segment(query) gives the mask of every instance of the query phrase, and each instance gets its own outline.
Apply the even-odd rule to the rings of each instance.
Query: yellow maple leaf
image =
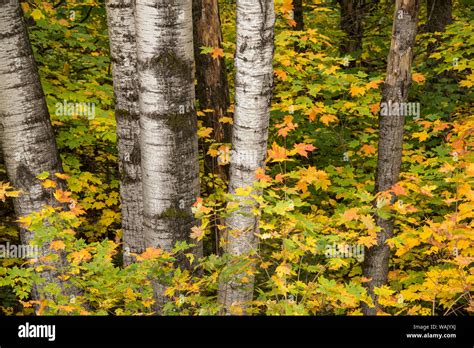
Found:
[[[87,261],[91,259],[92,257],[92,256],[87,249],[82,249],[82,250],[71,253],[71,257],[72,261],[74,264],[78,264],[84,261]]]
[[[49,179],[46,180],[41,183],[44,188],[55,188],[57,186],[56,182],[53,181]]]
[[[199,138],[206,138],[210,137],[210,135],[213,131],[213,129],[209,127],[201,127],[198,131],[197,133]]]
[[[32,11],[31,15],[35,21],[42,19],[46,18],[45,17],[43,13],[37,8],[36,9]]]
[[[207,153],[209,155],[214,158],[218,156],[219,155],[219,151],[218,150],[214,148],[210,148]]]
[[[291,268],[288,264],[284,263],[282,263],[276,268],[276,272],[279,277],[282,277],[286,275],[290,275],[291,273]]]
[[[53,194],[56,200],[61,203],[70,203],[72,199],[71,198],[71,192],[68,192],[58,189]]]
[[[70,178],[70,176],[66,174],[62,173],[55,173],[55,176],[59,178],[60,179],[65,180],[69,178]]]
[[[222,117],[217,120],[221,123],[225,124],[229,123],[227,124],[233,124],[233,119],[230,117]]]
[[[32,217],[30,216],[24,216],[22,217],[21,217],[17,220],[22,228],[27,228],[31,225],[32,221]]]
[[[245,188],[239,187],[235,190],[235,194],[238,196],[240,196],[245,197],[250,195],[252,191],[252,187],[247,187]]]
[[[291,13],[289,12],[293,11],[293,0],[283,0],[283,3],[281,7],[281,11],[284,13]]]
[[[350,92],[352,97],[358,96],[360,95],[364,95],[366,91],[365,87],[360,87],[353,84],[352,84],[350,88]]]
[[[338,118],[334,115],[328,114],[324,114],[324,115],[320,117],[320,121],[327,126],[329,125],[329,123],[338,121]]]
[[[51,242],[50,247],[50,249],[55,250],[61,250],[65,249],[65,244],[64,242],[60,240],[56,240],[56,241]]]
[[[425,131],[421,132],[417,132],[412,134],[413,139],[414,138],[417,138],[422,142],[426,140],[429,136],[427,132]]]
[[[287,160],[287,153],[285,148],[280,146],[275,142],[274,142],[271,149],[268,150],[268,156],[272,163],[273,162],[282,162],[286,160]]]
[[[29,4],[25,2],[22,2],[21,5],[24,13],[25,13],[29,12],[30,8]]]

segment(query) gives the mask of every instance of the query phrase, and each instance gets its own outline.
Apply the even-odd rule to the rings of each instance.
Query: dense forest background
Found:
[[[138,1],[135,17],[138,52],[138,69],[122,69],[133,54],[129,19],[119,16],[127,1],[27,1],[20,2],[49,115],[61,167],[37,172],[24,163],[18,168],[22,150],[40,162],[45,151],[20,131],[8,133],[10,106],[21,95],[8,80],[9,36],[0,34],[0,144],[0,243],[12,245],[30,243],[41,248],[41,256],[30,258],[0,257],[0,311],[6,315],[58,314],[79,315],[216,315],[220,314],[311,315],[470,315],[474,311],[473,152],[474,18],[471,0],[390,1],[382,0],[278,0],[262,2],[194,0],[194,22],[189,17],[168,26],[177,31],[168,37],[148,22],[144,1]],[[401,80],[396,68],[404,60],[393,57],[399,44],[414,55],[400,90],[409,107],[408,115],[378,117],[387,107],[384,87],[391,76]],[[398,134],[403,143],[400,174],[387,188],[376,184],[376,178],[394,153],[381,147],[382,135]],[[253,30],[260,25],[266,36],[250,64],[236,36],[249,37],[251,51]],[[182,101],[177,111],[167,111],[170,132],[160,133],[160,116],[139,119],[144,110],[160,113],[174,96]],[[171,43],[194,45],[194,76],[189,81],[189,66],[175,59]],[[30,187],[37,187],[45,204],[23,210]],[[153,76],[146,54],[159,49],[169,53],[154,61],[162,70]],[[179,203],[156,216],[161,200],[180,191]],[[1,29],[10,30],[6,9],[16,2],[0,1]],[[157,153],[157,143],[169,141],[177,153]],[[410,47],[404,25],[417,27],[416,39]],[[251,169],[231,163],[260,163],[262,145],[266,156],[264,164]],[[260,130],[250,142],[243,137],[247,126]],[[194,163],[199,163],[199,188],[192,177]],[[396,12],[404,6],[416,6],[415,14],[408,12]],[[405,121],[384,128],[385,119]],[[122,100],[137,92],[133,105]],[[143,171],[144,185],[134,179]],[[170,91],[160,94],[161,81]],[[170,14],[158,17],[165,22],[174,16]],[[171,0],[157,6],[175,6]],[[246,18],[255,10],[255,21]],[[140,106],[134,118],[131,108]],[[15,140],[21,150],[12,151]],[[252,83],[263,88],[255,93]],[[144,203],[145,217],[138,214]],[[194,149],[193,136],[200,140]],[[189,36],[191,23],[195,34]]]

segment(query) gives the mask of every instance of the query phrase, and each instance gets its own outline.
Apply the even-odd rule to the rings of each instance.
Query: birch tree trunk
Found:
[[[22,12],[18,0],[0,1],[0,141],[9,180],[14,187],[21,190],[22,194],[13,200],[16,215],[20,217],[39,211],[47,205],[53,205],[50,195],[35,176],[47,171],[52,174],[63,172],[57,149],[47,107]],[[47,263],[54,268],[41,273],[47,284],[54,281],[62,288],[63,294],[77,293],[72,287],[68,287],[56,277],[58,268],[64,266],[66,262],[64,255],[60,254],[59,261]],[[26,229],[21,229],[21,239],[23,244],[27,244],[34,238],[34,233]],[[61,183],[52,175],[51,179],[56,181],[56,185],[60,188],[64,188]],[[33,297],[38,298],[38,288],[33,291]],[[49,253],[49,249],[45,245],[44,252]]]
[[[406,102],[411,81],[411,71],[414,47],[417,30],[417,19],[419,7],[419,0],[397,0],[395,11],[391,45],[388,60],[387,73],[382,96],[382,103],[395,103]],[[379,115],[379,133],[378,160],[375,189],[376,193],[385,191],[391,188],[399,179],[402,155],[403,140],[404,116],[385,116]],[[376,224],[382,228],[377,237],[377,245],[368,249],[363,266],[363,275],[371,280],[367,283],[368,291],[375,303],[375,307],[364,306],[363,311],[365,315],[376,315],[380,306],[377,302],[377,297],[374,293],[374,287],[379,287],[387,282],[388,269],[390,253],[386,240],[393,236],[394,226],[394,220],[376,217]]]
[[[130,264],[134,260],[129,253],[142,253],[145,248],[145,242],[143,230],[143,211],[142,186],[140,160],[140,133],[138,95],[137,57],[135,23],[135,0],[107,0],[106,5],[115,97],[115,114],[117,125],[117,138],[121,181],[122,229],[123,235],[124,265]]]
[[[136,0],[136,19],[140,110],[141,160],[143,183],[144,226],[146,245],[171,250],[177,241],[189,240],[191,228],[197,224],[191,209],[199,194],[199,176],[197,122],[194,105],[194,70],[192,12],[192,0]],[[157,310],[163,305],[160,287],[157,287]],[[199,245],[194,252],[197,256],[201,255],[203,247]]]
[[[237,42],[235,64],[236,68],[235,89],[235,112],[232,139],[232,149],[230,173],[230,193],[235,193],[237,188],[245,188],[253,186],[256,180],[256,169],[264,167],[266,153],[273,80],[273,72],[272,63],[274,47],[274,27],[275,17],[273,0],[237,0]],[[230,255],[237,256],[246,255],[252,252],[257,246],[255,234],[258,230],[258,219],[252,212],[252,208],[256,207],[257,203],[249,204],[242,201],[251,197],[245,197],[241,200],[239,210],[231,214],[226,221],[227,228],[224,248]],[[238,275],[229,280],[221,282],[218,297],[225,313],[229,313],[234,305],[245,307],[245,302],[251,300],[253,296],[253,279],[252,275],[245,275],[251,280],[245,285],[239,280],[242,276]]]

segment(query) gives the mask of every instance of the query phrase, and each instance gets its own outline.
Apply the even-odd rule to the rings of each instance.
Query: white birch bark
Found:
[[[235,88],[235,110],[232,140],[232,151],[230,171],[230,193],[235,193],[237,188],[245,188],[253,185],[256,180],[255,173],[258,168],[263,168],[266,155],[273,80],[273,69],[272,65],[274,46],[274,27],[275,17],[273,0],[237,0],[237,42],[235,62],[236,69]],[[229,216],[226,221],[227,229],[224,248],[229,254],[237,256],[249,254],[257,245],[255,234],[258,230],[258,219],[251,211],[256,204],[247,204],[240,201],[240,209]],[[234,305],[245,308],[245,302],[251,300],[253,295],[253,279],[247,275],[250,280],[249,284],[243,284],[239,281],[240,275],[236,275],[234,279],[220,283],[218,300],[223,306],[224,312],[229,313]],[[243,197],[242,201],[250,198]]]
[[[140,253],[144,251],[145,247],[143,228],[143,212],[142,189],[140,158],[140,135],[138,93],[137,59],[135,21],[135,0],[107,0],[106,5],[115,98],[115,114],[117,125],[117,141],[121,181],[122,229],[123,235],[124,265],[134,261],[131,253]]]
[[[21,190],[22,194],[14,200],[14,206],[17,217],[21,217],[41,210],[46,205],[54,204],[51,199],[51,194],[44,189],[36,176],[46,171],[52,174],[62,172],[62,168],[57,149],[48,111],[22,13],[18,0],[0,1],[0,140],[8,177],[13,186]],[[65,294],[76,292],[72,289],[56,278],[58,268],[64,266],[66,261],[64,254],[60,254],[60,261],[48,264],[55,268],[50,271],[42,272],[41,276],[46,279],[46,283],[55,282],[59,284]],[[27,244],[34,238],[34,232],[22,228],[21,233],[22,244]],[[35,290],[32,295],[37,298],[38,294]],[[60,188],[62,183],[56,180]]]
[[[197,122],[194,105],[194,63],[192,13],[192,0],[136,0],[136,20],[139,81],[140,89],[139,95],[141,136],[141,161],[143,182],[144,226],[146,245],[170,250],[178,240],[189,240],[191,228],[197,224],[191,209],[199,194],[199,172],[197,130]],[[157,289],[157,310],[161,307],[164,300]],[[195,252],[198,256],[202,253],[200,245]]]

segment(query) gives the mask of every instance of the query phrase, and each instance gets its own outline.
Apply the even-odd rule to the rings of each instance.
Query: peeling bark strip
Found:
[[[387,74],[382,95],[382,102],[406,102],[411,81],[411,70],[415,40],[417,29],[417,19],[419,7],[419,0],[397,0],[394,18],[391,46],[388,58]],[[385,116],[379,115],[379,133],[378,160],[375,189],[376,193],[385,191],[391,188],[399,179],[402,155],[403,139],[404,116]],[[385,241],[393,236],[394,224],[393,219],[384,219],[376,216],[376,223],[382,229],[378,234],[377,245],[368,249],[363,267],[364,276],[371,279],[367,284],[368,291],[375,303],[375,309],[364,306],[363,311],[365,315],[375,315],[380,307],[377,301],[377,297],[374,293],[374,287],[379,287],[387,282],[388,267],[390,252],[389,247]]]
[[[197,128],[197,121],[194,106],[195,93],[194,88],[192,6],[192,0],[136,0],[136,20],[139,84],[141,148],[141,161],[143,181],[144,227],[146,245],[170,250],[178,240],[189,240],[191,228],[197,224],[191,209],[199,194],[199,174]],[[157,309],[163,304],[163,299],[158,290],[157,297]],[[195,252],[198,256],[202,253],[200,245]]]
[[[46,205],[52,205],[50,195],[35,176],[43,172],[57,173],[62,171],[54,136],[44,96],[20,6],[17,0],[0,2],[0,140],[8,177],[13,186],[22,190],[22,194],[14,200],[15,214],[20,217],[39,211]],[[41,273],[47,282],[57,282],[63,289],[64,293],[68,294],[76,292],[71,288],[64,289],[64,284],[56,278],[56,271],[52,270]],[[26,245],[34,236],[33,232],[22,229],[21,234],[22,243]],[[60,267],[64,265],[66,261],[64,255],[60,255],[60,261],[49,266]],[[38,294],[34,291],[33,296],[37,298]],[[57,186],[61,187],[61,182],[57,182]]]
[[[143,216],[142,179],[140,163],[140,133],[138,93],[137,59],[135,21],[135,0],[107,0],[106,5],[114,86],[115,102],[115,115],[117,123],[117,140],[121,178],[122,229],[123,235],[124,265],[129,265],[133,260],[129,253],[142,253],[145,248],[145,240],[143,230]]]
[[[235,193],[237,188],[245,188],[253,185],[256,180],[255,171],[259,168],[264,167],[266,153],[273,80],[273,71],[272,64],[274,45],[274,29],[275,17],[273,0],[237,0],[237,49],[235,61],[236,69],[235,87],[236,91],[235,102],[235,113],[232,140],[233,154],[231,158],[230,179],[230,193]],[[256,247],[257,243],[254,235],[258,230],[258,220],[251,211],[255,204],[246,204],[241,202],[240,209],[229,216],[226,221],[227,229],[227,235],[224,247],[229,254],[237,256],[249,254]],[[239,281],[240,276],[235,276],[231,281],[220,283],[219,300],[223,307],[225,312],[230,312],[232,305],[238,305],[253,298],[253,280],[251,276],[247,275],[250,280],[246,286]],[[248,153],[256,155],[248,157]]]

